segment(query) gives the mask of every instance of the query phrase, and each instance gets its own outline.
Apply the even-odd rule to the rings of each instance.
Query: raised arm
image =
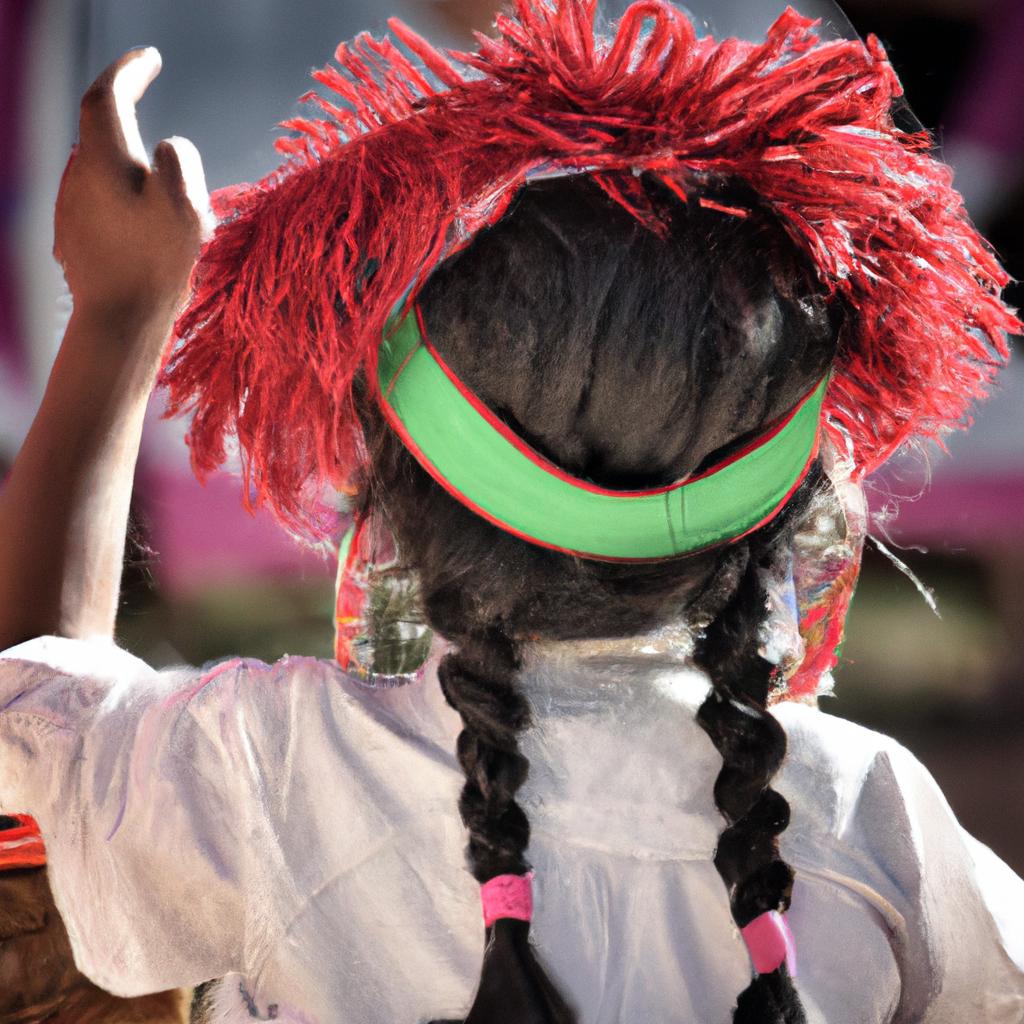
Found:
[[[39,635],[52,634],[75,638],[113,634],[132,484],[147,401],[200,245],[208,205],[198,153],[185,139],[169,139],[157,145],[152,164],[148,161],[135,118],[135,105],[160,70],[160,55],[152,48],[130,52],[104,71],[82,99],[79,143],[65,172],[57,200],[54,253],[63,266],[73,300],[73,312],[36,418],[0,496],[0,650]]]

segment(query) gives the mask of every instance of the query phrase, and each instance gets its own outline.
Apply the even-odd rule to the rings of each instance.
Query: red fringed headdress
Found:
[[[390,26],[416,62],[388,41],[362,36],[313,77],[337,95],[336,103],[310,93],[323,116],[286,123],[297,135],[277,143],[289,160],[262,183],[231,194],[231,212],[201,257],[191,304],[178,325],[183,344],[166,368],[171,414],[194,408],[190,439],[194,467],[203,475],[224,461],[226,435],[238,433],[250,502],[268,502],[287,526],[310,536],[324,533],[308,499],[311,486],[347,483],[360,459],[360,436],[352,399],[353,380],[364,370],[370,383],[385,322],[398,301],[440,261],[501,216],[517,189],[532,176],[589,171],[617,201],[657,231],[661,225],[634,177],[642,170],[656,175],[679,196],[706,201],[721,183],[744,183],[814,261],[823,283],[856,313],[846,330],[826,402],[827,425],[840,450],[851,452],[860,477],[874,470],[910,437],[937,438],[964,419],[1008,354],[1005,335],[1022,327],[999,297],[1008,276],[968,220],[947,168],[931,156],[928,136],[900,131],[892,117],[901,88],[878,40],[821,42],[812,22],[789,9],[760,43],[699,38],[687,17],[664,0],[640,0],[625,13],[612,40],[595,34],[596,0],[516,0],[515,13],[498,17],[496,38],[479,37],[478,52],[444,56],[398,21]]]

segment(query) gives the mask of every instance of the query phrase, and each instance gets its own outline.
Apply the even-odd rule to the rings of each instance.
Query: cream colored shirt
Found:
[[[7,652],[0,661],[0,811],[34,813],[47,842],[51,883],[81,970],[101,986],[124,997],[221,978],[212,998],[219,1023],[267,1019],[296,1024],[402,1024],[465,1015],[478,977],[483,935],[477,887],[465,868],[457,799],[463,779],[452,754],[460,720],[444,703],[433,675],[401,688],[372,690],[325,661],[288,657],[273,666],[239,661],[211,671],[156,671],[112,645],[43,638]],[[584,1024],[727,1024],[735,998],[750,980],[750,966],[711,858],[722,823],[711,794],[721,759],[694,720],[707,681],[663,647],[636,642],[548,645],[530,652],[521,678],[538,723],[523,740],[533,768],[522,799],[533,826],[536,908],[533,935],[543,961]],[[895,742],[805,705],[776,707],[790,750],[775,785],[790,801],[793,822],[780,841],[797,874],[790,920],[798,945],[798,986],[811,1024],[1020,1024],[1024,1019],[1024,882],[960,828],[925,768]]]

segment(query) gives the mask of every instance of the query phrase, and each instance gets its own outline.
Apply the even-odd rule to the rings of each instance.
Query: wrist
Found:
[[[108,338],[111,345],[121,344],[129,346],[144,340],[149,340],[155,335],[169,336],[181,303],[181,296],[149,297],[119,300],[73,297],[72,322],[100,338]]]
[[[131,307],[76,303],[67,327],[54,372],[64,388],[90,395],[90,403],[95,410],[124,408],[126,403],[145,403],[154,385],[170,339],[177,310],[174,305]]]
[[[74,346],[83,358],[105,367],[121,376],[126,372],[131,378],[155,378],[172,333],[180,303],[171,300],[130,303],[81,302],[76,300],[68,326],[64,347]]]

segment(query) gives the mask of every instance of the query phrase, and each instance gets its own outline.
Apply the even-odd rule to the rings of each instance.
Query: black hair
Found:
[[[755,210],[746,219],[677,200],[645,178],[648,194],[670,219],[662,237],[611,200],[591,177],[581,175],[528,185],[502,220],[433,272],[419,296],[427,331],[443,357],[492,410],[541,453],[569,472],[610,488],[652,487],[672,482],[724,456],[792,408],[828,368],[835,354],[837,325],[812,268],[769,214]],[[530,706],[517,683],[521,646],[530,640],[634,635],[683,616],[708,623],[695,658],[714,684],[698,718],[724,757],[714,796],[727,822],[715,858],[740,927],[764,911],[787,907],[793,874],[778,856],[777,835],[786,827],[789,806],[768,786],[785,753],[785,734],[766,708],[772,668],[757,653],[767,603],[759,571],[784,554],[801,509],[820,479],[817,466],[776,520],[739,542],[685,557],[643,564],[610,563],[570,557],[524,542],[480,519],[435,484],[371,408],[364,419],[371,458],[364,498],[393,528],[403,555],[419,576],[426,619],[454,645],[438,667],[445,698],[463,717],[457,756],[466,776],[459,809],[469,833],[468,863],[477,881],[528,871],[529,820],[515,798],[530,768],[517,742],[531,720]],[[466,1024],[567,1024],[575,1018],[532,954],[526,922],[498,920],[488,932],[480,986]],[[769,1024],[804,1020],[796,992],[784,968],[755,980],[739,998],[735,1021]]]

